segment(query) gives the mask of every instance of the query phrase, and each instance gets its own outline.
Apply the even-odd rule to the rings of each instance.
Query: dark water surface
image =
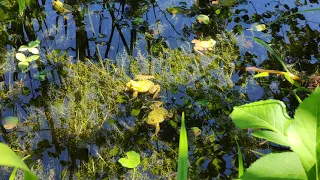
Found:
[[[318,1],[266,1],[226,0],[215,6],[209,1],[108,1],[71,0],[63,2],[71,6],[70,13],[58,14],[50,0],[39,0],[31,3],[27,8],[23,17],[18,16],[17,7],[10,7],[4,3],[0,6],[6,8],[8,16],[1,22],[7,29],[1,28],[1,44],[0,99],[1,117],[14,116],[19,118],[19,125],[14,130],[7,130],[1,127],[0,140],[8,144],[21,156],[32,155],[25,161],[41,179],[131,179],[134,171],[123,167],[117,162],[128,151],[134,150],[141,155],[141,164],[137,169],[136,179],[173,179],[177,170],[179,132],[181,113],[185,111],[189,145],[189,174],[191,179],[232,179],[237,177],[237,159],[236,138],[242,147],[246,168],[258,158],[250,150],[266,153],[273,151],[281,151],[287,149],[266,143],[262,145],[245,132],[236,129],[229,116],[234,106],[264,99],[278,99],[284,101],[290,114],[299,104],[290,91],[295,88],[281,76],[274,75],[263,78],[253,78],[253,72],[244,72],[244,67],[254,67],[284,71],[280,63],[261,45],[252,39],[257,36],[278,51],[284,61],[293,73],[306,79],[313,74],[317,75],[319,66],[320,14]],[[135,100],[129,100],[132,96],[132,92],[124,92],[123,85],[136,74],[153,74],[161,88],[159,100],[163,101],[165,108],[174,112],[174,117],[162,123],[158,138],[152,137],[155,128],[146,124],[144,120],[150,111],[147,107],[153,102],[149,95],[142,94]],[[15,54],[19,47],[36,39],[40,40],[40,58],[42,62],[32,63],[28,72],[22,72],[18,69]],[[214,50],[203,55],[196,53],[193,49],[192,39],[211,39],[218,40]],[[209,15],[210,24],[197,23],[196,17],[200,14]],[[94,68],[104,62],[105,68],[113,72],[113,76],[106,75]],[[44,70],[48,72],[44,81],[37,80],[33,75]],[[262,31],[253,30],[254,25],[265,24],[267,28]],[[1,179],[9,177],[10,171],[2,168]],[[179,10],[175,15],[169,9],[175,8]],[[95,101],[98,96],[106,99]],[[306,80],[301,85],[308,86]],[[88,79],[81,78],[84,73]],[[95,86],[94,82],[98,82],[99,86]]]

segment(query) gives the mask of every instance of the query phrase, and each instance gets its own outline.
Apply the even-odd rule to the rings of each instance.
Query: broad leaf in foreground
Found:
[[[298,180],[307,179],[307,177],[304,170],[300,160],[297,154],[293,152],[287,152],[283,153],[279,153],[269,154],[263,157],[262,157],[255,162],[248,168],[246,170],[241,178],[243,180],[276,180],[274,179],[281,180]]]
[[[238,128],[244,129],[249,128],[266,129],[275,132],[272,137],[268,136],[264,136],[263,138],[269,141],[274,142],[275,134],[281,140],[274,143],[280,143],[282,145],[288,145],[287,140],[286,133],[288,125],[291,121],[290,117],[286,114],[286,107],[284,103],[280,101],[276,100],[267,100],[265,101],[260,101],[248,104],[241,106],[235,107],[231,115],[233,121]]]
[[[24,172],[24,179],[29,180],[36,180],[37,178],[30,170],[20,157],[12,150],[5,144],[1,143],[0,144],[0,165],[4,166],[15,167],[22,169]]]
[[[316,172],[320,171],[319,167],[320,149],[320,100],[319,102],[320,96],[320,88],[318,87],[310,96],[301,103],[296,111],[293,122],[288,130],[288,141],[292,150],[298,154],[303,165],[309,177],[315,178],[319,177]],[[313,168],[314,166],[319,169]]]

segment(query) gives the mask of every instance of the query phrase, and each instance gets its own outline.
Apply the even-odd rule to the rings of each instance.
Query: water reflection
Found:
[[[161,1],[63,1],[71,7],[69,13],[58,13],[53,7],[53,1],[31,2],[22,18],[17,13],[17,7],[6,4],[0,5],[11,16],[5,17],[1,23],[8,25],[8,29],[0,29],[1,49],[8,49],[8,55],[1,55],[2,83],[0,90],[1,114],[2,118],[11,115],[19,117],[21,123],[14,132],[1,129],[1,139],[22,155],[32,154],[32,158],[26,162],[39,171],[43,168],[44,178],[64,179],[81,178],[85,179],[100,178],[123,178],[132,177],[132,172],[123,167],[116,161],[128,151],[135,150],[142,155],[142,163],[138,170],[140,178],[172,178],[177,166],[178,141],[181,111],[186,113],[189,134],[190,179],[216,178],[227,179],[237,177],[235,139],[241,144],[245,155],[246,167],[257,158],[250,150],[277,148],[267,144],[261,145],[244,132],[239,132],[228,117],[234,106],[257,100],[273,98],[286,101],[291,111],[299,104],[290,95],[291,84],[276,75],[267,78],[253,79],[251,73],[241,71],[243,67],[254,66],[266,69],[283,70],[281,66],[272,55],[250,37],[258,37],[271,44],[283,57],[285,63],[299,75],[299,71],[307,76],[316,73],[318,66],[319,22],[315,19],[317,11],[299,14],[296,12],[317,7],[316,2],[282,4],[274,1],[264,4],[246,1],[220,1],[220,6],[212,2],[198,1],[185,3]],[[147,125],[143,120],[149,112],[141,107],[152,101],[150,96],[143,94],[135,101],[128,101],[132,94],[125,93],[122,86],[136,74],[155,74],[157,82],[164,88],[160,95],[166,109],[173,108],[177,110],[174,118],[162,123],[158,139],[151,138],[154,128]],[[41,62],[34,63],[30,71],[22,72],[16,68],[15,49],[37,38],[41,41]],[[196,55],[190,42],[194,39],[211,39],[215,39],[217,43],[214,52],[205,52],[205,56]],[[39,81],[33,78],[33,74],[42,70],[50,72],[44,81]],[[205,25],[195,21],[198,14],[210,16],[210,23]],[[266,24],[267,29],[260,32],[249,30],[254,23]],[[200,130],[195,133],[195,127]]]

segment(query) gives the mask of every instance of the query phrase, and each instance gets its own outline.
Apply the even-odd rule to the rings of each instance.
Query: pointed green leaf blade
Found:
[[[263,73],[259,73],[253,76],[253,78],[257,78],[270,76],[269,75],[269,73],[267,72],[261,72]]]
[[[246,170],[241,178],[243,180],[276,180],[274,179],[281,180],[300,180],[307,179],[307,178],[300,160],[297,154],[293,152],[286,152],[284,153],[279,153],[269,154],[263,157],[262,157],[255,162],[248,168]]]
[[[22,15],[23,15],[23,12],[25,8],[26,2],[26,0],[16,0],[18,1],[19,9],[19,14]]]
[[[319,102],[320,96],[320,88],[318,87],[310,96],[301,103],[296,111],[293,122],[292,123],[288,130],[288,140],[290,144],[291,149],[298,154],[306,171],[310,173],[308,175],[315,177],[317,176],[316,171],[320,172],[319,168],[320,150],[320,100]],[[312,167],[317,163],[318,170]],[[311,172],[308,171],[311,170]]]
[[[179,147],[178,167],[178,180],[184,180],[188,179],[188,146],[187,133],[185,125],[185,116],[183,111],[182,113],[181,128],[180,132]]]

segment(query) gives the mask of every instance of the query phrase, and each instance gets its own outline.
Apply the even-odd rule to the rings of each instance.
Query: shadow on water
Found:
[[[287,149],[270,143],[261,143],[244,132],[236,129],[229,116],[234,106],[263,99],[279,99],[286,103],[291,114],[298,104],[291,92],[293,86],[282,77],[270,75],[266,78],[253,78],[253,73],[244,71],[244,67],[259,67],[264,69],[283,70],[281,64],[262,46],[254,41],[251,37],[258,37],[269,44],[278,51],[285,63],[293,73],[303,78],[302,85],[307,87],[308,78],[312,75],[317,75],[319,66],[319,21],[316,17],[320,12],[296,13],[303,10],[318,8],[318,2],[311,1],[302,3],[298,1],[287,4],[271,1],[264,4],[243,0],[221,0],[220,4],[206,1],[183,2],[173,1],[108,1],[64,0],[64,6],[59,6],[60,0],[46,1],[33,1],[29,3],[22,17],[18,13],[18,5],[5,0],[0,6],[1,23],[0,43],[0,99],[1,117],[14,116],[19,118],[19,125],[14,130],[6,130],[1,125],[0,140],[6,143],[21,156],[32,155],[26,162],[41,179],[127,179],[133,176],[132,170],[123,167],[117,162],[128,151],[134,150],[141,155],[141,164],[138,168],[136,179],[174,179],[177,168],[179,132],[181,113],[185,111],[189,145],[189,175],[191,179],[231,179],[237,177],[237,160],[236,139],[244,150],[245,168],[258,158],[251,150],[262,152],[282,151]],[[152,99],[152,95],[140,92],[136,99],[132,99],[133,93],[126,90],[125,84],[140,74],[150,74],[154,76],[152,85],[160,85],[161,89],[159,97]],[[20,46],[36,39],[40,40],[40,60],[31,62],[28,70],[20,71],[15,56]],[[163,101],[163,107],[175,115],[171,118],[167,117],[160,125],[160,131],[158,137],[153,136],[156,127],[145,122],[152,110],[151,106],[155,100]],[[197,52],[192,48],[197,44],[190,42],[195,39],[206,40],[214,39],[217,43],[213,50]],[[195,18],[200,14],[208,15],[210,23],[201,23]],[[264,24],[268,27],[263,30],[255,30],[253,25]],[[9,169],[1,169],[4,178],[9,176]],[[44,74],[43,79],[36,78],[40,73]]]

